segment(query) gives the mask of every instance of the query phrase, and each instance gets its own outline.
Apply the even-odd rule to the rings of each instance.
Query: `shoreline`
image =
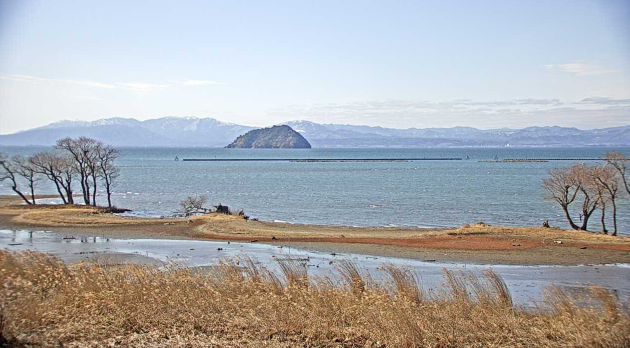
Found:
[[[46,230],[80,236],[102,236],[121,239],[183,239],[252,242],[296,248],[326,253],[346,253],[385,257],[393,257],[432,262],[507,265],[576,265],[630,263],[630,237],[614,237],[583,231],[571,231],[554,228],[492,226],[484,224],[465,225],[459,228],[418,228],[362,227],[327,225],[313,225],[246,220],[241,217],[213,214],[184,218],[145,218],[120,216],[103,212],[101,208],[78,206],[41,205],[35,206],[19,205],[19,198],[12,196],[0,196],[0,228],[30,230]]]

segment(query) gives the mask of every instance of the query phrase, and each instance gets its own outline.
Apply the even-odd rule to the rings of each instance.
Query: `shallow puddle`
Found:
[[[558,266],[528,266],[480,265],[453,263],[436,263],[397,258],[378,257],[355,254],[331,254],[306,251],[293,248],[255,243],[247,243],[189,240],[145,239],[115,239],[96,236],[83,237],[48,231],[0,230],[0,248],[19,251],[33,250],[52,254],[67,262],[93,259],[108,260],[116,262],[130,262],[162,264],[166,262],[180,262],[192,267],[214,266],[222,259],[238,257],[251,257],[271,269],[278,271],[276,260],[280,258],[298,259],[305,264],[310,275],[337,278],[336,266],[340,260],[353,261],[373,278],[377,280],[385,276],[382,270],[383,264],[390,264],[415,271],[426,290],[435,290],[443,283],[443,269],[469,271],[479,274],[485,269],[492,269],[504,279],[510,290],[516,304],[528,306],[534,305],[542,299],[542,294],[547,287],[553,284],[571,293],[584,293],[591,285],[598,285],[615,292],[621,301],[628,301],[630,297],[630,264],[606,265]]]

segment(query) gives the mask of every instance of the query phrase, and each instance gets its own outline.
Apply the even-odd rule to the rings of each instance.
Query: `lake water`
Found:
[[[134,210],[135,215],[168,216],[178,209],[178,203],[189,195],[207,194],[212,205],[221,203],[232,208],[244,209],[246,214],[262,220],[298,223],[367,226],[453,227],[478,221],[511,226],[538,226],[546,219],[554,226],[567,227],[560,209],[544,199],[541,182],[551,167],[571,165],[575,162],[484,163],[478,161],[509,158],[595,158],[612,149],[602,148],[472,148],[448,149],[322,149],[292,150],[177,148],[121,148],[121,157],[117,162],[122,172],[116,184],[113,199],[116,205]],[[381,158],[470,157],[460,161],[377,162],[193,162],[173,161],[176,156],[182,158],[292,158],[315,159],[338,158]],[[621,234],[630,235],[630,202],[626,196],[619,203],[618,222]],[[1,152],[27,154],[42,149],[33,147],[15,148],[0,147]],[[598,212],[591,219],[589,229],[600,231]],[[52,185],[43,182],[39,192],[54,193]],[[0,194],[11,194],[5,182],[0,188]],[[630,148],[617,149],[630,156]],[[101,195],[99,203],[106,204],[106,198]],[[575,219],[580,221],[576,210]]]

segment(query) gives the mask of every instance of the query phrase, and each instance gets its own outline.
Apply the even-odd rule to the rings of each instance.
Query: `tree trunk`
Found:
[[[85,185],[83,177],[82,176],[80,181],[81,185],[81,190],[83,197],[84,201],[86,200],[85,193]]]
[[[56,186],[56,188],[61,198],[64,205],[67,204],[68,204],[68,202],[64,196],[64,195],[60,187],[59,182],[57,178],[53,179],[53,180]]]
[[[64,185],[62,184],[63,187],[66,192],[66,196],[67,198],[68,204],[74,205],[75,204],[73,195],[72,186],[72,180],[70,179],[66,179],[65,182],[66,184]]]
[[[31,192],[31,196],[32,204],[35,205],[36,205],[36,201],[34,188],[34,184],[31,184],[30,186]]]
[[[626,178],[624,174],[623,176],[623,173],[619,173],[622,175],[620,175],[622,179],[624,186],[628,194],[629,196],[630,194],[630,186],[629,186]]]
[[[575,230],[578,230],[579,228],[573,221],[569,214],[568,207],[566,206],[562,206],[562,208],[568,221],[571,228]]]
[[[588,221],[593,212],[593,210],[591,210],[591,211],[584,214],[583,219],[582,226],[578,229],[585,231],[587,231],[587,227]]]
[[[88,179],[86,176],[84,182],[83,186],[84,188],[83,194],[84,196],[84,202],[87,206],[91,205],[90,194],[90,188],[89,184]]]
[[[106,178],[106,189],[107,193],[108,207],[110,208],[112,207],[111,198],[111,186],[108,180]]]
[[[95,208],[97,205],[96,199],[97,189],[97,181],[95,176],[93,176],[93,189],[92,200],[92,204]]]
[[[615,236],[617,236],[617,226],[616,209],[616,204],[613,198],[612,202],[613,212],[613,231],[612,235]]]
[[[66,189],[68,201],[68,204],[74,205],[75,204],[73,196],[73,192],[71,188],[70,187]]]
[[[605,221],[605,209],[606,208],[602,207],[601,221],[602,229],[602,233],[604,234],[608,234],[608,232],[606,228]]]
[[[82,193],[85,205],[90,205],[90,190],[87,175],[86,177],[83,173],[81,176],[81,185]]]
[[[32,204],[17,188],[17,186],[12,186],[12,190],[20,196],[28,205],[32,205]]]

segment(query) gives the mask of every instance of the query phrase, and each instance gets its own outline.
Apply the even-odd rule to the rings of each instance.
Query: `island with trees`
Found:
[[[287,125],[281,125],[268,128],[257,129],[250,131],[245,134],[238,137],[233,143],[229,144],[226,148],[276,148],[299,149],[307,149],[311,148],[311,144],[300,134]]]

